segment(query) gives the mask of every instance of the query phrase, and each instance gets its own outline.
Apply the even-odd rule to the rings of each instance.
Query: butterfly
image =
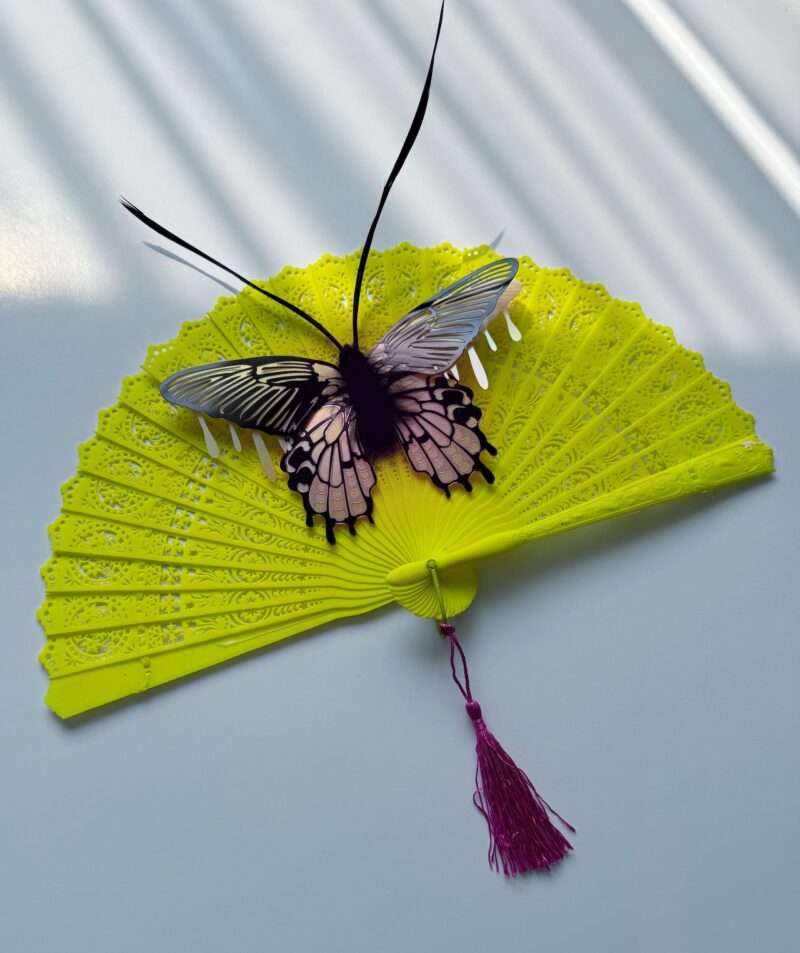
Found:
[[[338,348],[338,363],[299,357],[270,356],[234,359],[180,370],[161,383],[161,394],[172,403],[233,424],[283,438],[284,451],[280,467],[288,474],[289,486],[301,495],[309,527],[317,516],[324,518],[328,542],[335,543],[334,527],[344,523],[354,535],[357,520],[373,518],[374,461],[399,446],[413,469],[428,476],[447,496],[456,483],[471,491],[470,477],[477,472],[491,483],[494,477],[480,455],[496,453],[479,426],[482,411],[473,403],[471,390],[456,380],[455,364],[467,350],[481,384],[486,378],[472,344],[497,314],[504,311],[521,286],[515,278],[519,263],[513,258],[498,259],[451,284],[401,318],[367,353],[359,348],[358,310],[365,270],[375,231],[388,194],[416,139],[426,110],[444,8],[442,4],[431,60],[419,104],[398,157],[387,180],[359,260],[353,299],[353,341],[342,345],[327,328],[300,307],[265,290],[160,225],[123,198],[123,206],[151,229],[222,269],[311,324]],[[506,312],[512,339],[516,331]]]
[[[289,486],[301,494],[309,526],[317,515],[325,518],[328,541],[334,542],[334,525],[346,523],[352,533],[359,518],[373,519],[371,492],[376,480],[372,461],[400,445],[413,469],[428,476],[447,496],[455,483],[471,490],[470,476],[477,471],[490,483],[494,476],[480,458],[481,452],[496,453],[479,427],[481,411],[472,401],[472,391],[446,374],[493,317],[505,307],[518,288],[516,259],[495,260],[451,285],[404,316],[366,353],[351,344],[339,345],[338,363],[299,357],[268,356],[229,360],[180,370],[162,382],[160,392],[171,403],[248,428],[285,438],[286,446],[280,467],[289,475]]]

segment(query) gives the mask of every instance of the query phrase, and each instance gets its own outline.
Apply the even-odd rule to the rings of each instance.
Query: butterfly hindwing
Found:
[[[373,505],[371,494],[375,481],[375,474],[358,437],[354,407],[346,395],[340,395],[325,402],[314,411],[302,430],[292,441],[281,462],[282,469],[289,474],[289,487],[301,494],[306,512],[307,524],[311,527],[315,516],[325,517],[327,541],[335,543],[334,526],[345,523],[353,534],[358,518],[367,517],[371,522]]]
[[[487,264],[449,286],[414,309],[387,331],[369,353],[369,362],[381,373],[409,372],[427,375],[439,374],[452,367],[493,316],[505,307],[521,287],[514,279],[518,268],[517,259],[503,258]]]
[[[198,366],[179,371],[168,378],[160,385],[161,394],[170,402],[213,417],[219,417],[241,426],[280,436],[292,436],[303,426],[319,402],[342,391],[343,382],[337,368],[327,362],[296,357],[267,356],[232,360]]]
[[[436,486],[448,495],[450,486],[458,482],[471,491],[470,478],[477,471],[490,483],[494,480],[493,474],[479,458],[484,449],[491,454],[497,453],[478,426],[482,411],[472,403],[472,394],[469,389],[446,377],[426,378],[413,373],[396,378],[389,386],[395,409],[395,432],[409,462],[416,471],[427,474]]]

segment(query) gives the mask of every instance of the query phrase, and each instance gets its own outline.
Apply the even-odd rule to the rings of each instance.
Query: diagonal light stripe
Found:
[[[763,118],[731,78],[692,32],[663,0],[623,0],[675,63],[792,209],[800,216],[800,162],[784,141]]]

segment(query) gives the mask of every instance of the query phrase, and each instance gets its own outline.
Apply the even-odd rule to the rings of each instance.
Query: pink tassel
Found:
[[[488,857],[490,866],[499,871],[501,864],[504,875],[512,877],[532,870],[548,869],[561,860],[573,848],[562,834],[550,821],[549,813],[558,818],[573,834],[576,830],[559,815],[541,798],[527,774],[516,765],[484,723],[480,706],[471,695],[466,658],[453,626],[446,622],[439,622],[440,635],[450,640],[450,661],[453,678],[466,701],[466,710],[474,725],[477,741],[476,790],[472,800],[487,822],[490,838]],[[463,676],[463,684],[456,671],[456,651],[459,655]]]

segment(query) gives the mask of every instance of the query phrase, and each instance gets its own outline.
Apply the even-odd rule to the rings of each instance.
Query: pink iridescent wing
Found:
[[[518,263],[517,259],[505,258],[491,262],[456,282],[421,304],[391,327],[371,350],[367,357],[374,368],[383,374],[411,372],[428,376],[442,373],[452,367],[493,317],[509,303],[521,286],[515,279]]]
[[[335,544],[334,526],[344,523],[354,535],[356,520],[363,517],[372,521],[373,502],[370,494],[375,483],[374,470],[365,455],[357,433],[354,409],[346,395],[340,395],[320,405],[309,418],[303,430],[294,437],[281,462],[282,469],[289,475],[289,487],[301,494],[305,508],[307,525],[312,526],[316,515],[325,518],[327,540]]]
[[[495,477],[479,457],[484,450],[493,455],[497,452],[488,441],[479,426],[481,411],[472,402],[472,391],[443,376],[430,379],[413,373],[396,378],[388,387],[395,409],[395,431],[408,460],[414,469],[429,476],[435,485],[449,496],[451,485],[460,484],[471,492],[470,477],[477,471],[491,484]]]

